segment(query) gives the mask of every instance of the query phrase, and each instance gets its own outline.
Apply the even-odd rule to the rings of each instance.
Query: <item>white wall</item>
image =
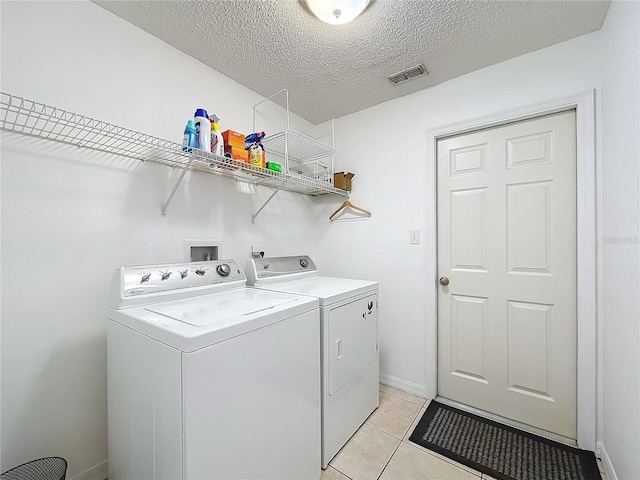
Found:
[[[603,315],[604,321],[603,368],[603,428],[603,444],[618,479],[632,480],[640,478],[640,358],[640,306],[638,295],[640,288],[640,95],[640,2],[613,2],[602,29],[606,54],[603,65],[602,114],[603,228]]]
[[[434,170],[432,165],[427,165],[427,131],[450,124],[562,97],[599,87],[599,63],[601,48],[601,34],[591,34],[484,69],[425,90],[339,119],[336,125],[336,168],[355,172],[351,201],[373,212],[372,219],[363,222],[334,224],[325,233],[319,249],[320,265],[328,265],[332,274],[368,277],[381,280],[381,371],[392,379],[401,379],[408,387],[425,388],[425,365],[436,353],[425,347],[425,327],[435,331],[435,320],[426,309],[426,294],[435,288],[435,279],[425,277],[426,264],[433,260],[425,256],[434,232],[426,231],[428,201],[434,194],[427,186]],[[409,245],[409,229],[421,229],[422,245]],[[330,257],[341,256],[341,263],[330,263]]]
[[[159,213],[179,173],[167,167],[102,154],[3,132],[1,189],[2,267],[1,379],[2,451],[0,471],[41,456],[60,455],[69,461],[68,479],[107,460],[106,399],[106,329],[107,295],[113,270],[120,265],[184,261],[184,239],[223,239],[221,255],[243,261],[250,256],[251,245],[259,243],[268,254],[307,253],[316,256],[316,206],[310,197],[279,192],[252,225],[251,216],[271,193],[269,189],[255,189],[207,174],[188,174],[163,219]],[[250,132],[253,106],[261,97],[89,2],[0,2],[2,45],[1,90],[161,137],[181,141],[184,124],[201,105],[222,117],[221,128]],[[294,118],[296,128],[305,128],[310,124]]]
[[[106,356],[105,333],[107,292],[112,270],[120,264],[182,261],[184,238],[222,238],[224,257],[247,258],[251,244],[260,242],[269,255],[309,252],[316,258],[322,273],[380,280],[381,369],[384,377],[416,392],[425,387],[425,363],[435,354],[426,347],[425,330],[436,322],[427,314],[425,292],[433,291],[435,279],[425,277],[426,252],[432,233],[426,231],[429,165],[425,165],[428,129],[598,88],[598,144],[605,196],[603,211],[605,237],[638,236],[638,143],[637,90],[638,53],[637,30],[638,7],[614,2],[603,30],[477,72],[337,120],[336,169],[355,172],[352,202],[374,212],[370,220],[329,224],[328,217],[340,202],[334,197],[311,198],[280,193],[251,225],[250,216],[271,193],[264,189],[252,194],[237,191],[234,182],[203,174],[189,175],[163,219],[159,212],[178,172],[156,165],[139,163],[3,133],[1,166],[2,290],[1,358],[1,469],[44,455],[62,455],[70,461],[69,478],[106,460]],[[184,123],[198,105],[210,107],[223,118],[222,129],[251,130],[251,107],[260,97],[88,2],[0,2],[2,29],[1,89],[162,137],[180,140]],[[600,434],[620,478],[637,478],[638,334],[638,246],[612,241],[604,245],[603,360],[605,412]],[[409,245],[409,229],[421,230],[422,245]],[[635,123],[636,131],[626,136],[620,127]]]
[[[339,119],[336,125],[336,168],[355,172],[351,202],[374,212],[371,220],[331,225],[320,240],[319,263],[327,273],[377,279],[381,280],[381,372],[385,381],[414,390],[425,389],[425,363],[436,357],[425,338],[425,328],[435,333],[435,321],[425,308],[425,293],[433,293],[435,279],[425,277],[425,252],[431,248],[432,232],[425,231],[426,206],[434,193],[424,186],[432,184],[433,165],[426,165],[426,132],[443,126],[546,101],[596,88],[597,126],[596,130],[597,160],[603,175],[599,180],[604,189],[599,193],[604,235],[603,279],[604,291],[599,292],[598,303],[605,302],[601,308],[599,348],[602,370],[598,372],[604,391],[600,393],[598,440],[613,474],[614,466],[618,479],[640,479],[638,459],[640,431],[638,382],[640,378],[638,293],[639,145],[640,132],[638,119],[639,31],[638,2],[613,2],[604,29],[470,74],[434,87]],[[409,245],[409,229],[421,229],[423,246]]]

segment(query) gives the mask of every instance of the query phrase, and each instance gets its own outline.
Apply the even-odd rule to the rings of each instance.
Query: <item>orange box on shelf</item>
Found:
[[[231,130],[227,130],[221,133],[224,141],[225,148],[228,147],[234,147],[244,149],[244,135]]]
[[[232,146],[225,145],[224,152],[225,150],[225,154],[230,154],[232,159],[238,161],[242,161],[248,163],[248,152],[244,148],[240,148]]]

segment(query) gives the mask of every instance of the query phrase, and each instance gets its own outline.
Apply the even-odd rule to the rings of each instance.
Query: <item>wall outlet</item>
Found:
[[[260,246],[252,246],[252,252],[251,252],[253,257],[262,257],[264,254],[264,252]]]
[[[418,230],[410,230],[410,244],[420,244],[420,231]]]

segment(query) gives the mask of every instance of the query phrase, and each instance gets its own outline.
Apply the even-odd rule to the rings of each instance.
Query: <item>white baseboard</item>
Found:
[[[420,385],[415,383],[400,379],[396,377],[389,375],[381,373],[379,377],[381,383],[388,386],[420,397],[425,398],[426,389],[424,385]]]
[[[596,456],[601,459],[605,469],[605,472],[607,476],[607,480],[619,480],[615,472],[612,462],[607,453],[604,445],[602,441],[598,441],[596,447]]]
[[[108,463],[105,459],[105,461],[89,469],[68,480],[106,480],[108,477]]]

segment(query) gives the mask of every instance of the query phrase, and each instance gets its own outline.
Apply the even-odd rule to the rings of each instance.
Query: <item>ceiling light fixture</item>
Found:
[[[371,0],[303,0],[314,15],[322,21],[331,24],[344,24],[350,22],[363,12]]]

